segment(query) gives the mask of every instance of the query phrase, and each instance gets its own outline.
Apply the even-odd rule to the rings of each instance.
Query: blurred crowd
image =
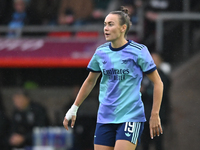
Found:
[[[27,25],[80,25],[88,23],[102,21],[106,14],[112,10],[118,9],[120,5],[130,5],[134,10],[134,1],[104,0],[81,0],[83,1],[75,0],[20,0],[1,0],[0,3],[0,24],[5,25],[14,26],[15,22],[18,26]],[[136,11],[132,10],[133,16]]]
[[[18,89],[12,96],[12,100],[14,108],[11,117],[8,117],[7,113],[4,106],[3,101],[2,95],[1,94],[0,101],[0,107],[1,105],[0,112],[1,119],[0,122],[0,137],[1,139],[0,146],[2,150],[9,150],[15,148],[24,148],[32,145],[33,139],[33,128],[36,127],[44,127],[49,125],[49,120],[45,107],[38,103],[33,102],[26,91],[22,89]]]
[[[23,88],[16,88],[10,96],[12,102],[6,107],[5,102],[4,96],[0,94],[0,150],[11,150],[18,149],[29,150],[33,149],[33,146],[52,146],[52,148],[64,149],[65,148],[72,150],[86,150],[93,149],[93,134],[95,129],[96,121],[96,117],[98,106],[98,102],[97,98],[88,98],[81,108],[79,112],[79,116],[75,127],[72,131],[73,135],[66,135],[66,131],[62,125],[63,118],[66,112],[69,108],[73,102],[79,90],[80,86],[77,84],[71,86],[71,93],[68,93],[64,105],[54,103],[58,109],[56,109],[52,106],[44,105],[39,101],[32,98],[30,90]],[[12,107],[12,112],[8,113],[7,107]],[[49,112],[50,110],[56,116],[50,117]],[[56,130],[52,130],[54,126]],[[69,147],[64,147],[67,145]],[[57,129],[61,129],[60,131]]]
[[[177,1],[171,0],[80,0],[82,1],[76,0],[0,0],[0,25],[7,25],[14,24],[14,22],[22,23],[17,25],[24,25],[22,24],[31,25],[77,25],[101,21],[110,11],[118,9],[122,6],[127,6],[130,12],[132,22],[137,24],[137,12],[142,6],[145,11],[145,17],[150,21],[155,20],[158,12],[169,11],[183,11],[183,0],[175,0]],[[198,4],[198,0],[192,0],[190,5],[194,6]]]
[[[9,33],[7,33],[7,37],[19,37],[20,33],[20,29],[26,25],[36,25],[59,26],[77,26],[91,24],[102,24],[105,17],[110,11],[115,10],[119,10],[120,6],[124,6],[128,8],[130,17],[133,25],[143,26],[145,39],[150,39],[154,38],[155,32],[155,22],[157,18],[159,13],[166,12],[178,12],[183,11],[183,0],[126,0],[64,0],[0,0],[0,25],[5,25],[9,27]],[[199,0],[192,0],[189,5],[190,5],[192,11],[200,11]]]
[[[137,12],[142,6],[145,11],[145,16],[149,21],[156,20],[157,13],[165,11],[183,11],[183,0],[175,0],[177,1],[171,0],[80,0],[82,1],[76,0],[0,0],[0,25],[7,25],[11,24],[16,21],[27,25],[77,25],[101,21],[110,11],[118,9],[123,5],[129,8],[131,19],[133,23],[137,23]],[[198,0],[191,0],[189,5],[194,6],[198,4]]]

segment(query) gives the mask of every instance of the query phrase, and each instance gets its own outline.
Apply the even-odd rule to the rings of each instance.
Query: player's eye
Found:
[[[113,26],[114,24],[113,23],[109,23],[109,26]]]

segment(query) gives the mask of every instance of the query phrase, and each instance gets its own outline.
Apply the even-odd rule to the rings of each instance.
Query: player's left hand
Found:
[[[160,118],[158,114],[152,114],[150,118],[149,124],[150,130],[150,134],[152,140],[156,135],[159,136],[161,132],[162,135],[163,134],[163,130],[161,124]]]

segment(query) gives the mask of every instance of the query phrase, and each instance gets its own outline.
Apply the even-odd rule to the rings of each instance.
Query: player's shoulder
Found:
[[[144,44],[142,44],[135,42],[131,40],[130,41],[129,46],[135,49],[140,50],[141,50],[146,47]]]
[[[104,48],[108,48],[110,43],[111,42],[107,42],[97,47],[97,50],[104,49]]]

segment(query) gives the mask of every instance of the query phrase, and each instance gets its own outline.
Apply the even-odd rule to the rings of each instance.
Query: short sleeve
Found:
[[[96,52],[91,59],[87,67],[87,71],[88,70],[92,72],[101,72],[101,70],[99,66],[99,64],[97,60],[97,57]]]
[[[141,68],[143,72],[147,74],[153,72],[155,69],[156,71],[156,66],[149,52],[147,47],[145,46],[144,45],[143,49],[141,49],[139,53],[137,62],[138,64]]]

